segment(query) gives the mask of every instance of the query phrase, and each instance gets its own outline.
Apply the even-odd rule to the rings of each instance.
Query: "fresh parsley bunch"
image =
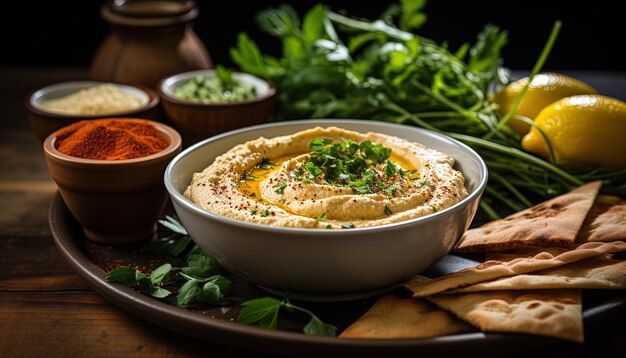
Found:
[[[538,202],[569,191],[587,182],[603,179],[603,193],[626,196],[622,172],[600,173],[592,171],[569,171],[523,151],[517,134],[510,130],[506,123],[512,116],[525,91],[506,115],[499,116],[490,98],[495,88],[510,82],[510,71],[503,66],[501,50],[508,41],[508,34],[493,24],[486,25],[474,44],[466,43],[454,50],[444,43],[439,44],[416,33],[427,18],[422,11],[427,0],[400,0],[373,21],[355,19],[338,13],[321,4],[311,9],[301,18],[288,4],[261,12],[256,17],[261,29],[278,38],[282,45],[281,57],[265,55],[247,34],[240,33],[236,46],[230,49],[231,58],[242,70],[270,80],[276,85],[278,104],[274,114],[276,119],[329,118],[358,118],[413,125],[444,133],[474,148],[485,160],[490,172],[489,185],[479,205],[493,219],[513,211],[519,211]],[[540,71],[558,35],[561,23],[557,21],[544,48],[530,74],[530,79]],[[493,203],[500,203],[497,212]]]

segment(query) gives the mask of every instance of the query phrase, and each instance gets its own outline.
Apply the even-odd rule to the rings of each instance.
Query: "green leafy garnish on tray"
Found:
[[[112,270],[106,275],[106,280],[112,283],[117,283],[135,289],[139,292],[160,299],[164,299],[176,292],[176,304],[181,307],[187,307],[203,305],[224,305],[232,303],[228,296],[230,292],[232,281],[221,274],[222,268],[215,260],[201,251],[193,242],[176,216],[166,216],[165,220],[159,220],[168,233],[147,245],[152,249],[159,248],[161,253],[167,252],[176,257],[186,253],[184,257],[186,265],[177,267],[167,262],[147,274],[131,267],[119,267]],[[292,304],[286,297],[281,300],[270,297],[262,297],[241,303],[242,308],[238,322],[245,324],[252,324],[275,330],[278,318],[278,311],[283,308],[289,312],[299,312],[308,314],[311,318],[308,324],[304,326],[303,333],[311,335],[336,335],[337,327],[323,322],[312,312],[304,308]],[[268,311],[266,315],[262,314],[263,309]]]
[[[262,297],[242,303],[243,308],[238,317],[237,321],[244,324],[250,324],[269,329],[276,329],[278,321],[278,317],[280,309],[285,309],[290,312],[298,311],[309,315],[310,319],[303,329],[303,333],[311,335],[335,336],[337,331],[337,327],[326,323],[319,319],[314,313],[307,309],[294,305],[286,297],[280,300],[270,297]]]

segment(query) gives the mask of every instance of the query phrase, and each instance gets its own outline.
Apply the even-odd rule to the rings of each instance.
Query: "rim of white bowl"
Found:
[[[418,223],[432,221],[442,216],[448,215],[463,209],[475,200],[479,200],[486,187],[488,179],[488,169],[483,159],[473,149],[461,142],[446,135],[422,128],[371,120],[341,119],[312,119],[310,120],[295,120],[276,122],[247,127],[223,133],[201,141],[184,150],[171,160],[166,169],[164,175],[165,186],[171,198],[187,208],[201,215],[220,222],[253,230],[278,233],[305,235],[318,235],[321,231],[325,235],[334,236],[349,235],[366,232],[383,232],[414,225]],[[479,166],[481,176],[474,191],[461,201],[447,208],[432,214],[403,221],[376,226],[329,230],[314,228],[301,228],[277,227],[238,220],[212,213],[194,204],[184,197],[174,186],[173,182],[170,180],[173,168],[188,154],[212,142],[217,141],[223,138],[261,129],[309,123],[311,126],[326,125],[341,126],[342,123],[353,124],[363,124],[364,122],[385,127],[400,127],[407,130],[415,130],[438,139],[450,142],[460,147],[476,160]]]

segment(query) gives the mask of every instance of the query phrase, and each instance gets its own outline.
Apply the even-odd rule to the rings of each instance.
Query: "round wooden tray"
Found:
[[[49,223],[55,243],[74,269],[103,297],[123,309],[154,324],[191,336],[221,344],[231,345],[273,354],[292,356],[318,356],[326,354],[340,355],[379,356],[383,354],[467,354],[469,350],[477,354],[481,352],[517,352],[563,342],[550,338],[519,334],[471,333],[421,339],[394,339],[390,340],[346,339],[305,335],[300,331],[306,322],[306,317],[293,313],[280,313],[278,330],[271,330],[240,324],[235,321],[240,309],[239,303],[251,299],[269,295],[267,292],[236,277],[228,276],[234,283],[231,294],[232,302],[228,307],[206,306],[190,309],[177,307],[173,298],[159,300],[142,294],[130,288],[107,282],[104,274],[116,266],[127,265],[143,267],[148,271],[170,260],[171,256],[147,252],[141,244],[112,247],[91,242],[85,238],[79,225],[68,210],[58,192],[51,202],[49,210]],[[626,312],[626,297],[623,292],[590,291],[583,293],[585,333],[608,328],[611,321],[623,317]],[[321,319],[338,327],[340,331],[361,316],[375,301],[377,297],[345,302],[293,302],[314,311]],[[426,271],[426,275],[434,277],[474,265],[475,261],[449,254]]]

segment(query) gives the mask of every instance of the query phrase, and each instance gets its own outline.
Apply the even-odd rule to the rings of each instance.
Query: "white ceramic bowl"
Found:
[[[289,293],[296,298],[320,300],[350,299],[372,295],[391,289],[424,270],[449,252],[470,224],[474,216],[488,177],[486,165],[476,152],[467,146],[446,136],[418,128],[375,121],[355,120],[301,120],[267,124],[236,130],[200,142],[182,152],[169,163],[164,176],[165,184],[177,213],[193,240],[207,253],[217,259],[224,268],[272,292]],[[263,136],[267,138],[295,133],[315,126],[333,126],[361,132],[372,131],[395,136],[423,144],[452,156],[456,161],[455,167],[464,174],[468,197],[454,206],[425,217],[381,226],[343,230],[322,230],[273,227],[239,221],[208,212],[189,201],[182,194],[190,182],[193,173],[201,171],[217,157],[236,145]]]

